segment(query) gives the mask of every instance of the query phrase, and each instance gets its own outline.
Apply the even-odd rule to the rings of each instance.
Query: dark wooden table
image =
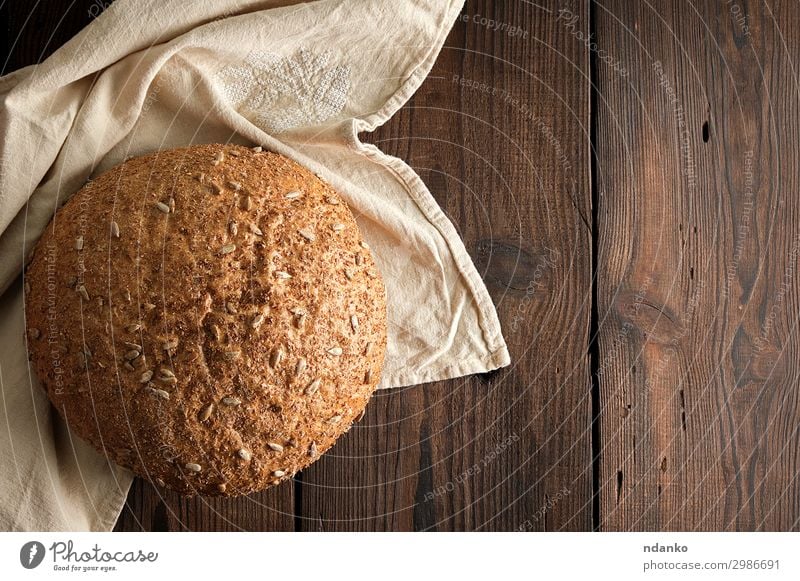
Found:
[[[252,497],[224,500],[162,496],[145,482],[135,482],[117,530],[800,530],[800,343],[798,339],[800,227],[800,21],[797,2],[673,0],[652,4],[622,0],[555,2],[469,0],[429,78],[409,104],[369,139],[389,153],[405,159],[418,171],[458,229],[493,295],[513,358],[513,366],[487,375],[377,393],[364,418],[330,453],[291,483]],[[9,6],[11,50],[5,71],[42,60],[89,22],[106,4],[97,0],[48,0]]]

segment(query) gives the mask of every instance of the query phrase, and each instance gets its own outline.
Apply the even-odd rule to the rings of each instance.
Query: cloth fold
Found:
[[[130,157],[193,143],[228,142],[262,146],[297,160],[331,183],[348,202],[385,278],[389,308],[389,344],[380,388],[409,385],[491,370],[510,363],[494,306],[457,233],[419,177],[407,164],[359,141],[359,133],[371,131],[386,121],[408,100],[429,72],[464,0],[319,0],[312,2],[270,0],[165,3],[155,0],[118,0],[83,31],[41,64],[0,77],[0,293],[0,334],[5,348],[0,354],[1,416],[0,435],[0,530],[109,530],[120,512],[133,476],[113,465],[68,432],[28,368],[24,331],[22,268],[24,260],[57,208],[89,179]]]

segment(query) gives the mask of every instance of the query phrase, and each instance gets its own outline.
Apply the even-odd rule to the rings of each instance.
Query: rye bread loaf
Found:
[[[239,146],[211,144],[165,151],[127,161],[89,182],[58,211],[38,243],[25,276],[27,338],[33,365],[51,400],[73,431],[115,462],[156,483],[186,494],[235,495],[250,493],[287,479],[325,453],[362,413],[379,380],[386,344],[386,308],[383,281],[349,209],[334,189],[311,172],[279,154]]]

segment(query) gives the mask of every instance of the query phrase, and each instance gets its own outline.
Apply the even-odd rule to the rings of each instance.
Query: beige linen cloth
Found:
[[[416,384],[490,370],[510,363],[494,306],[459,237],[418,176],[405,163],[359,141],[358,134],[381,125],[408,100],[427,75],[464,0],[426,0],[210,1],[117,0],[85,30],[43,63],[1,77],[0,270],[0,386],[0,530],[111,530],[125,501],[132,477],[70,434],[29,369],[24,338],[22,263],[57,207],[92,177],[132,156],[193,143],[218,142],[258,144],[291,157],[321,175],[344,195],[374,253],[386,281],[389,309],[389,345],[381,387]]]

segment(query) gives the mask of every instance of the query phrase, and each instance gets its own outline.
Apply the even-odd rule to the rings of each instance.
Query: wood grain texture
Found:
[[[588,53],[556,20],[555,2],[544,7],[521,3],[469,1],[465,7],[431,73],[414,98],[384,126],[366,139],[407,162],[419,173],[464,240],[497,305],[513,361],[512,367],[489,374],[377,394],[363,422],[324,458],[303,474],[301,522],[305,530],[586,530],[591,528],[591,404],[587,355],[590,306],[591,236],[587,222],[590,210],[588,143]],[[574,10],[588,27],[586,3],[575,3]]]
[[[239,500],[182,499],[171,493],[163,494],[137,479],[116,530],[510,530],[590,529],[591,525],[591,480],[590,405],[587,351],[590,298],[590,208],[588,142],[588,53],[556,20],[556,2],[538,5],[469,1],[432,74],[415,97],[395,118],[367,139],[407,161],[418,170],[459,231],[485,279],[500,312],[515,365],[487,375],[379,393],[369,407],[365,419],[313,468],[304,472],[295,485]],[[55,31],[61,22],[78,23],[93,4],[80,4],[67,8],[53,0],[40,28]],[[25,64],[39,60],[41,37],[24,27],[16,63]],[[572,8],[587,28],[587,3],[577,1]],[[17,25],[27,16],[20,6]]]
[[[461,234],[496,303],[515,364],[494,374],[378,393],[361,423],[296,483],[250,498],[221,500],[181,499],[136,481],[117,530],[589,530],[799,530],[800,526],[800,396],[798,392],[798,260],[800,249],[798,84],[795,60],[800,53],[800,20],[793,3],[770,1],[632,3],[619,0],[591,2],[498,2],[469,0],[428,80],[396,117],[366,139],[409,162],[418,171]],[[6,70],[39,61],[90,21],[102,2],[47,0],[31,6],[6,4],[14,46]],[[592,328],[599,330],[598,342],[587,346],[592,291],[597,298]],[[585,38],[591,30],[600,51],[590,53]],[[593,167],[596,205],[591,207],[589,167]],[[594,392],[589,381],[589,360],[596,375]],[[592,265],[592,227],[598,252]],[[588,159],[591,135],[596,157]],[[592,412],[600,418],[592,434]]]
[[[797,262],[800,245],[798,177],[798,88],[794,60],[799,53],[797,7],[783,2],[667,2],[656,5],[604,0],[594,7],[598,47],[619,60],[630,73],[624,77],[600,60],[596,61],[598,100],[597,130],[599,214],[598,297],[602,434],[600,491],[602,530],[796,530],[800,525],[799,440],[800,406],[797,324],[798,316]]]
[[[245,497],[233,498],[185,498],[174,492],[158,489],[140,478],[136,478],[128,496],[127,502],[115,527],[117,531],[294,531],[294,490],[290,484]]]

